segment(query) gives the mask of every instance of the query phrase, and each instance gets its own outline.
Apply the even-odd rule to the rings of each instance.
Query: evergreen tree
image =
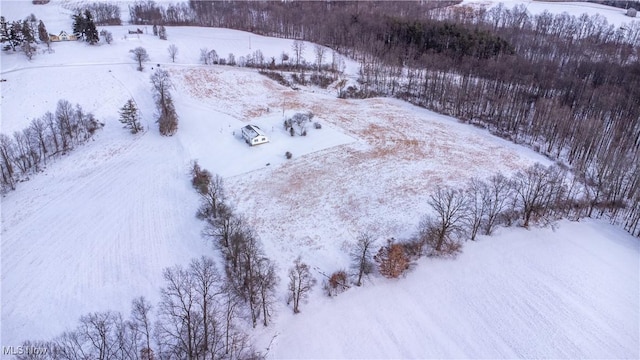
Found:
[[[8,34],[8,41],[11,49],[15,51],[19,47],[20,47],[23,42],[23,38],[24,34],[22,28],[22,21],[15,21],[10,24]]]
[[[135,134],[144,129],[143,128],[140,123],[140,114],[138,109],[133,99],[129,99],[125,105],[120,109],[120,122],[124,124],[127,128],[131,129],[131,133]]]
[[[85,22],[84,35],[87,42],[92,45],[96,44],[99,40],[99,35],[92,15],[89,10],[85,10]]]
[[[167,40],[167,36],[166,29],[164,26],[165,25],[161,25],[158,30],[158,34],[159,38],[163,40]]]
[[[0,43],[4,44],[9,42],[10,41],[9,32],[9,26],[4,16],[0,16]],[[10,47],[7,45],[3,45],[3,49],[7,50],[6,49],[5,46]]]
[[[22,43],[26,43],[31,44],[35,42],[35,34],[28,21],[24,20],[22,23],[21,29],[22,37],[21,35],[22,41]]]
[[[38,36],[40,41],[48,44],[49,42],[49,37],[48,32],[45,25],[42,20],[40,20],[38,26]]]
[[[80,38],[84,39],[84,34],[86,26],[86,20],[85,18],[80,11],[77,14],[73,15],[73,26],[72,30],[74,35],[78,38]]]
[[[154,24],[152,28],[153,34],[155,36],[159,35],[158,34],[158,28],[156,24]]]

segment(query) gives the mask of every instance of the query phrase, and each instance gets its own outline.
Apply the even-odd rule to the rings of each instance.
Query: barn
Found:
[[[242,128],[242,135],[245,140],[248,144],[252,146],[261,144],[269,142],[269,140],[265,133],[257,126],[253,125],[248,125]]]

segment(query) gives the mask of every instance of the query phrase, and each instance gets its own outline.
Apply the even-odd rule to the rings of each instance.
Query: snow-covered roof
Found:
[[[266,135],[258,126],[252,125],[248,125],[244,127],[244,131],[247,132],[250,137],[262,136],[266,136]]]

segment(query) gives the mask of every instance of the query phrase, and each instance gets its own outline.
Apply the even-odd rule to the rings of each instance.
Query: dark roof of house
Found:
[[[244,128],[245,130],[252,138],[258,136],[266,136],[266,135],[258,126],[252,125],[246,125]]]

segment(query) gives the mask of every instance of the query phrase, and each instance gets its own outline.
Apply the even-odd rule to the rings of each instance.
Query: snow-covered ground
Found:
[[[606,19],[608,23],[619,27],[632,22],[637,22],[639,18],[633,18],[626,16],[626,9],[618,8],[610,6],[592,3],[576,1],[549,1],[527,0],[504,0],[500,1],[492,0],[463,0],[461,5],[484,6],[490,8],[501,3],[507,8],[513,8],[514,6],[521,5],[525,6],[528,12],[534,15],[548,11],[553,14],[567,13],[568,15],[579,16],[586,13],[589,16],[599,15]]]
[[[22,54],[1,53],[1,133],[11,134],[47,111],[54,111],[59,98],[78,103],[106,124],[93,140],[58,160],[2,198],[0,345],[18,345],[21,340],[50,338],[75,325],[80,314],[111,309],[128,313],[131,299],[142,294],[156,303],[162,269],[213,251],[201,236],[202,223],[194,217],[199,201],[189,182],[188,169],[191,159],[224,177],[230,201],[254,225],[283,279],[293,259],[299,255],[316,269],[327,273],[348,266],[346,250],[359,231],[368,230],[383,239],[410,235],[426,209],[427,194],[439,184],[460,184],[473,176],[484,177],[498,170],[507,173],[544,158],[532,152],[447,117],[391,99],[337,100],[331,91],[309,88],[294,92],[246,68],[198,65],[200,48],[215,49],[220,56],[243,56],[260,49],[266,58],[291,51],[291,41],[259,36],[234,30],[168,27],[168,42],[147,34],[127,35],[128,26],[108,28],[115,42],[92,47],[82,43],[53,43],[53,53],[39,54],[30,62]],[[273,326],[253,333],[261,350],[274,339],[268,355],[275,358],[534,357],[638,357],[639,253],[637,240],[604,222],[588,221],[580,223],[561,222],[556,229],[504,229],[498,236],[465,245],[464,253],[456,260],[422,260],[408,277],[394,282],[373,277],[364,288],[352,289],[334,299],[325,298],[318,290],[297,317],[281,302]],[[168,139],[157,134],[149,77],[157,66],[170,71],[174,85],[172,92],[180,119],[178,134]],[[71,29],[70,13],[55,0],[43,7],[27,2],[0,2],[1,13],[10,21],[34,13],[53,32]],[[310,128],[307,137],[291,137],[282,128],[282,116],[312,110],[323,129]],[[120,127],[117,110],[131,97],[140,106],[147,131],[134,136]],[[255,122],[267,132],[272,142],[251,149],[239,138],[241,126]],[[152,58],[140,73],[128,50],[142,45]],[[180,49],[175,64],[170,61],[167,48],[172,42]],[[347,70],[353,73],[358,66],[347,60]],[[304,55],[313,62],[310,43]],[[294,159],[286,160],[284,152],[291,151]]]

